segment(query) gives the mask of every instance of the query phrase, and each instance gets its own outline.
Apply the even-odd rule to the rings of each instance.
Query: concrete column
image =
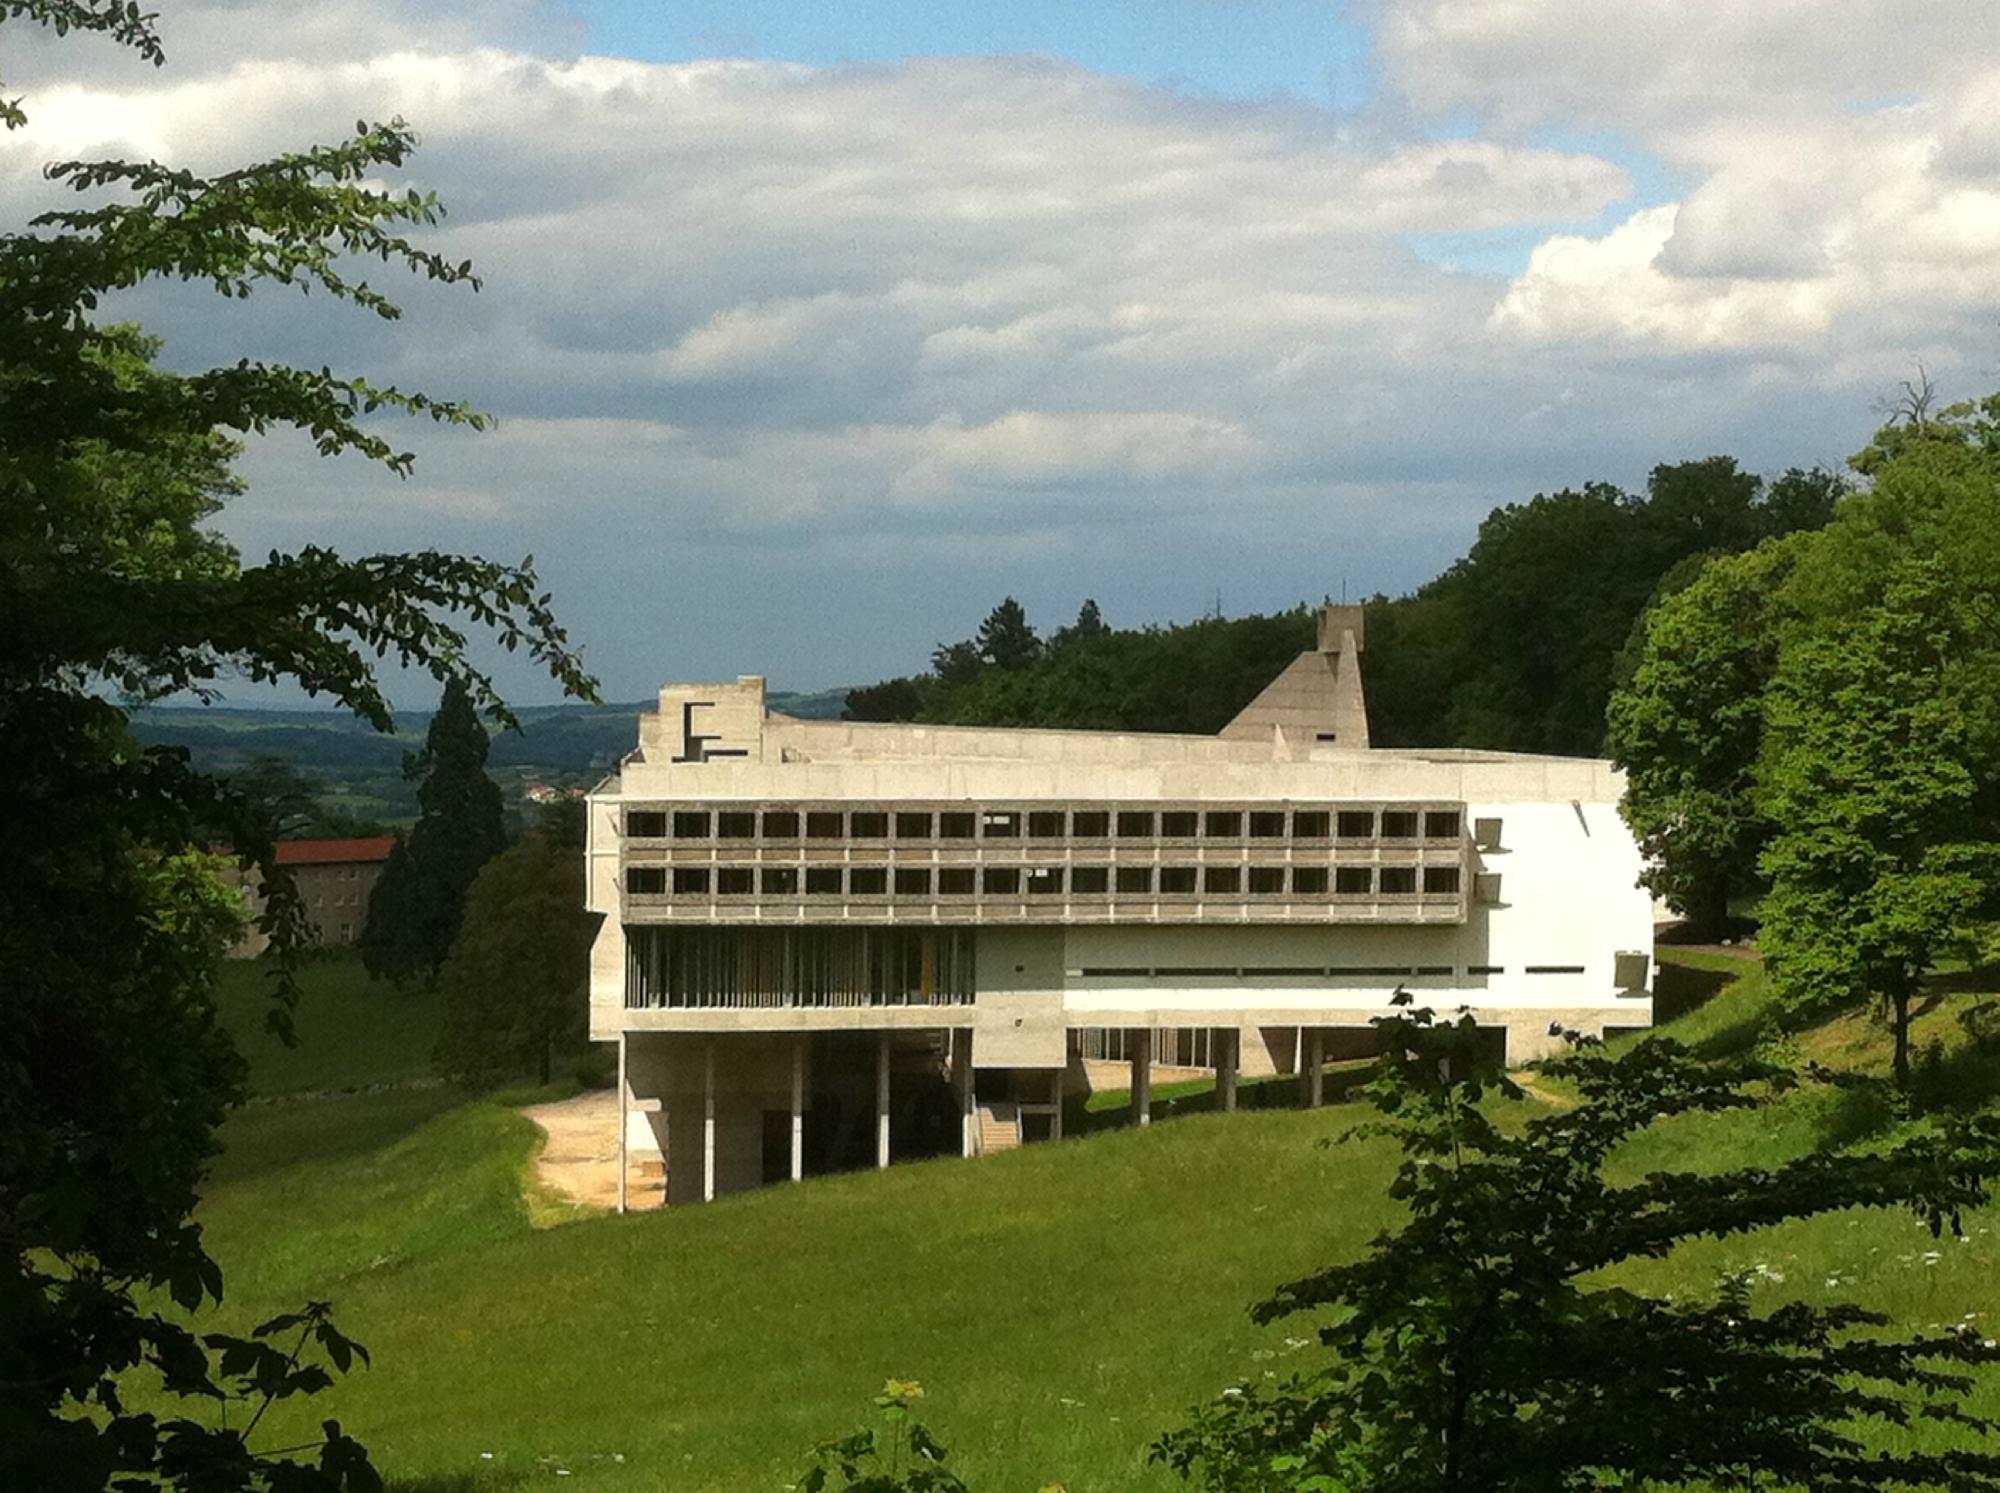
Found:
[[[795,1040],[793,1051],[791,1095],[790,1179],[795,1182],[803,1178],[803,1125],[805,1090],[806,1039],[801,1037]]]
[[[1150,1027],[1133,1030],[1130,1041],[1131,1063],[1131,1099],[1133,1123],[1143,1126],[1150,1124],[1153,1031]]]
[[[1301,1035],[1302,1059],[1305,1088],[1305,1101],[1308,1108],[1320,1108],[1323,1098],[1323,1054],[1322,1031],[1317,1028],[1306,1028]]]
[[[618,1120],[618,1168],[617,1211],[622,1214],[628,1210],[628,1147],[629,1101],[627,1051],[627,1034],[620,1030],[617,1053]]]
[[[951,1052],[954,1082],[960,1105],[962,1156],[969,1158],[977,1154],[977,1121],[973,1072],[971,1064],[972,1036],[968,1029],[953,1030]]]
[[[711,1037],[704,1043],[704,1109],[702,1195],[704,1202],[713,1201],[715,1194],[716,1113],[715,1094],[715,1039]]]
[[[891,1032],[884,1030],[878,1035],[876,1112],[877,1130],[877,1168],[886,1168],[890,1163],[890,1086]]]
[[[1059,1068],[1054,1070],[1051,1085],[1051,1096],[1054,1107],[1051,1130],[1051,1139],[1058,1141],[1063,1138],[1063,1110],[1066,1082],[1066,1069]]]
[[[1219,1048],[1217,1055],[1217,1085],[1219,1109],[1223,1112],[1232,1112],[1236,1109],[1240,1056],[1241,1028],[1219,1029],[1214,1035]]]

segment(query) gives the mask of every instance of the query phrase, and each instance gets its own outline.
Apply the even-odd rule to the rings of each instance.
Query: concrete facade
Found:
[[[1302,656],[1216,737],[809,722],[767,712],[763,680],[668,686],[641,725],[639,750],[589,798],[589,907],[606,915],[592,954],[591,1034],[621,1047],[627,1145],[637,1158],[665,1161],[671,1201],[705,1197],[825,1165],[866,1164],[865,1119],[873,1118],[878,1164],[907,1143],[972,1151],[996,1134],[1060,1133],[1060,1093],[1088,1083],[1113,1048],[1128,1062],[1140,1121],[1156,1061],[1216,1072],[1225,1095],[1239,1076],[1297,1072],[1309,1087],[1328,1056],[1354,1048],[1400,987],[1441,1012],[1470,1009],[1514,1062],[1547,1054],[1552,1024],[1589,1031],[1650,1025],[1651,901],[1637,883],[1641,858],[1616,809],[1623,780],[1603,761],[1456,750],[1373,750],[1367,745],[1360,608],[1327,608],[1316,651]]]

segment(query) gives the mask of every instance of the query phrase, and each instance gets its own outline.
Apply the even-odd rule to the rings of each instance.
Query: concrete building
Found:
[[[325,948],[349,947],[358,943],[365,922],[369,898],[396,842],[393,836],[282,841],[276,845],[277,861],[291,869],[313,929],[314,941]],[[266,950],[269,940],[253,926],[231,951],[232,957],[256,957]],[[261,880],[246,885],[245,904],[252,918],[262,912]]]
[[[605,915],[592,955],[591,1035],[618,1044],[626,1155],[676,1202],[900,1155],[989,1150],[1060,1133],[1062,1097],[1117,1062],[1144,1124],[1156,1063],[1213,1071],[1227,1108],[1240,1076],[1294,1072],[1314,1103],[1325,1061],[1365,1054],[1398,986],[1441,1012],[1469,1007],[1510,1062],[1548,1053],[1551,1023],[1592,1032],[1650,1025],[1651,899],[1637,884],[1641,858],[1616,809],[1623,782],[1608,762],[1463,750],[1370,750],[1363,697],[1361,608],[1327,607],[1315,650],[1303,655],[1216,737],[802,721],[767,712],[763,679],[667,686],[624,767],[589,797],[589,906]]]

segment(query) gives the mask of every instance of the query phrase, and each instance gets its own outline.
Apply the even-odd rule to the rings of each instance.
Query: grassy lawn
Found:
[[[1076,1492],[1179,1487],[1143,1461],[1144,1446],[1192,1401],[1295,1360],[1303,1324],[1253,1328],[1245,1306],[1314,1263],[1354,1255],[1392,1218],[1384,1144],[1314,1145],[1360,1116],[1354,1107],[1190,1116],[980,1160],[925,1162],[740,1195],[706,1207],[533,1228],[521,1191],[536,1132],[507,1107],[430,1088],[253,1107],[233,1119],[200,1216],[230,1284],[224,1318],[238,1325],[311,1297],[332,1300],[343,1326],[374,1350],[376,1363],[271,1429],[280,1438],[336,1414],[407,1489],[503,1489],[553,1482],[607,1489],[782,1489],[812,1441],[856,1424],[884,1377],[916,1377],[930,1389],[927,1418],[981,1493],[1034,1489],[1060,1478]],[[2000,1212],[1968,1218],[1969,1243],[1934,1242],[1905,1216],[1845,1216],[1689,1247],[1633,1276],[1677,1292],[1706,1292],[1721,1271],[1764,1266],[1760,1301],[1835,1295],[1891,1310],[1902,1324],[2000,1323]],[[1892,1119],[1812,1091],[1757,1113],[1660,1127],[1620,1158],[1628,1171],[1772,1163],[1827,1142],[1879,1143]],[[414,1051],[325,1015],[297,1053],[259,1061],[259,1084],[323,1089],[421,1071],[430,1038],[406,1008]],[[1762,972],[1745,960],[1692,954],[1676,1035],[1709,1051],[1741,1050],[1762,1035]],[[1924,1036],[1968,1103],[1992,1090],[1956,1019],[1972,996],[1950,993],[1924,1014]],[[1862,1013],[1809,1032],[1799,1047],[1850,1067],[1879,1066],[1884,1034]],[[337,1003],[356,978],[328,965],[326,1011],[374,1020],[392,992]]]
[[[269,1033],[264,1024],[270,1005],[270,965],[262,960],[230,961],[225,967],[217,1002],[222,1021],[250,1063],[252,1093],[265,1096],[410,1082],[431,1077],[431,1054],[441,1025],[438,995],[414,987],[406,992],[368,978],[356,953],[342,950],[309,965],[302,981],[304,994],[295,1016],[298,1045],[288,1048]]]

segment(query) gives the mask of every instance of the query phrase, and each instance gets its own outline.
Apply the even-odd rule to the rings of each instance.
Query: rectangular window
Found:
[[[1372,811],[1346,810],[1338,812],[1336,828],[1338,836],[1344,838],[1372,838],[1375,832],[1374,827],[1375,816]]]
[[[931,884],[931,871],[927,868],[897,868],[894,874],[894,885],[896,894],[906,896],[928,896]]]
[[[768,839],[794,839],[800,836],[800,817],[796,811],[768,811],[763,816],[763,836]]]
[[[1234,895],[1240,893],[1242,881],[1241,868],[1236,866],[1210,866],[1205,868],[1204,889],[1209,894]]]
[[[705,895],[709,889],[709,870],[704,867],[676,867],[673,872],[673,892],[678,895]]]
[[[1328,837],[1330,832],[1330,815],[1324,811],[1302,811],[1294,814],[1292,832],[1294,838],[1305,839],[1323,839]]]
[[[1403,895],[1414,894],[1417,888],[1416,868],[1412,866],[1385,866],[1380,868],[1379,885],[1382,895]]]
[[[1281,811],[1260,811],[1249,814],[1249,833],[1254,838],[1276,838],[1283,837],[1286,831],[1286,815]]]
[[[1121,894],[1136,895],[1148,894],[1152,891],[1153,869],[1149,866],[1121,866],[1116,868],[1115,877],[1116,890]]]
[[[1002,867],[988,867],[983,870],[982,886],[987,895],[1013,895],[1019,892],[1020,874],[1018,868]]]
[[[1381,837],[1388,839],[1406,839],[1417,838],[1419,815],[1414,811],[1384,811],[1381,817]]]
[[[628,893],[644,895],[665,894],[667,883],[665,868],[633,866],[626,870],[626,889]]]
[[[841,839],[844,833],[843,814],[838,811],[809,811],[806,816],[806,834],[809,839]]]
[[[1064,836],[1066,815],[1063,811],[1034,811],[1029,814],[1029,833],[1031,837],[1042,838],[1060,838]]]
[[[710,814],[702,811],[677,811],[672,816],[672,831],[675,838],[707,838],[710,834]]]
[[[1525,973],[1532,975],[1579,975],[1585,973],[1585,966],[1530,965],[1525,967]]]
[[[665,838],[667,831],[667,817],[664,812],[652,811],[633,811],[626,814],[626,837],[631,838]]]
[[[926,812],[900,812],[896,814],[895,831],[898,839],[929,839],[932,834],[932,815]]]
[[[1109,888],[1109,868],[1105,866],[1080,866],[1072,869],[1070,875],[1072,893],[1079,895],[1098,895],[1106,893]]]
[[[1419,977],[1450,977],[1453,973],[1453,966],[1417,966],[1413,973]]]
[[[716,890],[719,895],[751,895],[754,889],[754,869],[747,867],[726,867],[717,869],[715,876]]]
[[[1427,812],[1424,817],[1424,834],[1427,839],[1457,839],[1461,832],[1461,816],[1456,810]]]
[[[842,868],[836,867],[808,867],[805,873],[805,888],[807,895],[839,895],[842,889]]]
[[[850,895],[883,895],[887,893],[888,879],[887,867],[854,867],[849,870],[848,885]]]
[[[1191,895],[1196,889],[1196,868],[1191,866],[1173,866],[1159,868],[1159,885],[1162,895]]]
[[[943,812],[938,817],[938,838],[953,839],[973,839],[976,832],[976,816],[970,812]]]
[[[1154,834],[1154,814],[1148,811],[1120,811],[1117,816],[1117,832],[1120,838],[1151,838]]]
[[[1321,866],[1303,866],[1292,869],[1292,891],[1294,895],[1324,895],[1328,889],[1328,868]]]
[[[981,816],[982,835],[986,838],[1019,838],[1021,827],[1019,814],[1010,812],[989,812]]]
[[[1487,976],[1502,975],[1506,972],[1504,966],[1490,965],[1472,965],[1468,967],[1467,974],[1475,976]]]
[[[974,894],[976,886],[975,870],[970,867],[946,867],[937,872],[938,893],[942,896],[969,896]]]
[[[761,887],[764,895],[790,896],[798,893],[798,870],[794,866],[765,867],[761,872]]]
[[[1263,895],[1283,894],[1285,886],[1286,869],[1281,866],[1262,867],[1251,867],[1248,873],[1248,889],[1252,894]]]
[[[1331,978],[1354,977],[1381,978],[1401,978],[1410,975],[1410,968],[1406,966],[1330,966],[1326,974]]]
[[[1062,868],[1031,868],[1027,874],[1027,890],[1032,895],[1060,895],[1064,888],[1064,873]]]
[[[1193,838],[1198,832],[1199,816],[1193,811],[1171,811],[1160,814],[1161,836],[1169,838]]]
[[[1103,838],[1108,835],[1110,816],[1108,811],[1075,811],[1071,817],[1071,835],[1076,838]]]
[[[878,811],[856,811],[850,815],[850,838],[878,839],[886,837],[888,830],[888,814]]]
[[[1427,895],[1458,894],[1460,888],[1460,869],[1455,866],[1427,866],[1423,872],[1423,890]]]
[[[1343,866],[1335,869],[1335,892],[1339,895],[1369,895],[1373,890],[1373,868],[1364,866]]]
[[[1242,815],[1235,811],[1211,811],[1206,814],[1205,835],[1210,838],[1239,838],[1242,833]]]

